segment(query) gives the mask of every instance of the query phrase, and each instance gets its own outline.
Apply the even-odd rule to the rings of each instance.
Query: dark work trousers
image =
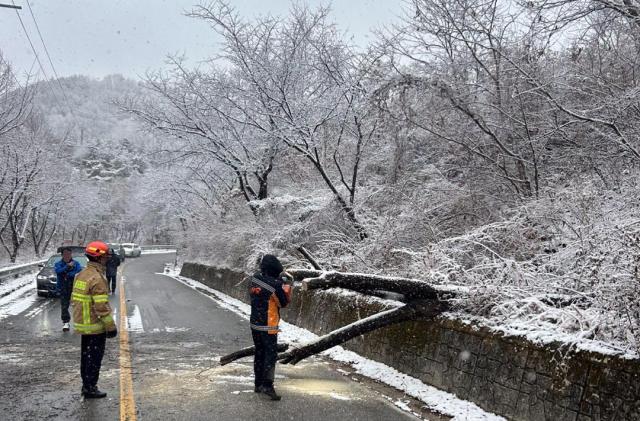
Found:
[[[88,389],[96,386],[99,378],[99,374],[105,349],[106,339],[106,333],[91,335],[81,335],[81,375],[83,384],[83,388]]]
[[[60,287],[60,291],[61,317],[63,323],[70,323],[71,317],[69,312],[69,308],[73,287],[73,279],[69,280],[65,280],[61,283]]]
[[[106,275],[107,279],[108,285],[110,285],[110,291],[113,293],[115,293],[116,288],[117,272],[115,273],[109,273],[108,271]]]
[[[262,386],[273,387],[275,372],[275,367],[277,359],[277,334],[270,334],[267,332],[258,331],[252,329],[252,335],[255,348],[254,365],[255,386],[258,387]]]

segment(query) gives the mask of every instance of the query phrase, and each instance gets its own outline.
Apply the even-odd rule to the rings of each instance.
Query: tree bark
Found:
[[[405,278],[387,277],[363,274],[332,272],[308,271],[295,270],[290,272],[297,281],[303,275],[303,290],[307,290],[337,288],[343,288],[355,291],[366,293],[370,291],[387,291],[402,294],[409,300],[418,299],[438,299],[442,293],[424,282]]]
[[[436,300],[416,300],[400,307],[381,312],[338,329],[300,347],[294,347],[290,344],[278,344],[278,359],[281,363],[294,365],[304,359],[344,343],[353,338],[386,326],[413,320],[430,320],[448,309],[448,302]],[[222,357],[219,364],[224,365],[241,358],[254,355],[255,347],[248,347]]]
[[[318,270],[322,270],[322,267],[304,246],[299,246],[297,249],[308,262],[312,265],[314,269]]]
[[[293,276],[295,282],[301,282],[308,278],[315,278],[320,276],[325,272],[321,270],[309,269],[288,269],[286,272]]]
[[[428,320],[432,319],[444,311],[448,308],[446,302],[435,300],[417,300],[406,305],[379,313],[353,323],[334,331],[300,347],[294,347],[278,356],[278,360],[282,363],[295,365],[302,360],[348,341],[353,338],[386,326],[412,320]]]
[[[230,354],[221,357],[220,361],[220,365],[223,366],[228,364],[234,361],[244,357],[253,356],[255,353],[255,346],[251,346],[239,350]],[[282,352],[286,351],[289,347],[290,344],[282,343],[277,345],[277,351]]]

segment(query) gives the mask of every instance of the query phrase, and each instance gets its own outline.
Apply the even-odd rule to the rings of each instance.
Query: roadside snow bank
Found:
[[[35,282],[33,274],[28,274],[5,282],[0,285],[0,320],[13,315],[18,315],[30,307],[37,299]]]
[[[14,292],[24,289],[25,285],[31,288],[35,291],[35,283],[33,274],[27,274],[16,278],[10,279],[0,284],[0,306],[15,298]]]

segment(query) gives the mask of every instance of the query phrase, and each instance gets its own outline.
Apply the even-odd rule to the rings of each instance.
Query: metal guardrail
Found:
[[[178,246],[174,245],[141,245],[140,247],[143,251],[146,250],[176,250]]]
[[[48,260],[39,260],[41,261],[32,262],[28,263],[5,268],[0,268],[0,284],[7,279],[16,277],[33,272],[39,269],[37,266],[44,263]],[[143,250],[176,250],[178,246],[172,245],[145,245],[140,247]]]
[[[0,284],[7,279],[16,277],[33,272],[39,269],[38,265],[45,263],[47,260],[38,261],[29,263],[6,268],[0,268]]]

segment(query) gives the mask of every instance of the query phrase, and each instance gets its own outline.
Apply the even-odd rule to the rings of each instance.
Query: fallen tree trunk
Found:
[[[446,303],[438,300],[422,300],[412,302],[403,306],[379,313],[353,323],[331,332],[315,340],[300,347],[293,347],[287,351],[279,355],[278,359],[281,363],[294,365],[302,360],[331,348],[342,344],[353,338],[386,326],[412,320],[419,320],[432,319],[447,309]]]
[[[286,272],[293,276],[295,282],[302,282],[308,278],[315,278],[321,276],[324,272],[320,270],[308,269],[287,269]]]
[[[430,320],[449,308],[445,301],[431,300],[416,300],[400,307],[384,311],[353,323],[331,332],[309,343],[296,347],[286,343],[278,344],[278,360],[285,364],[295,364],[304,359],[344,343],[353,338],[386,326],[413,320]],[[251,346],[221,357],[220,364],[225,365],[244,357],[255,355],[255,347]]]
[[[381,290],[370,290],[368,291],[362,291],[362,294],[383,299],[385,300],[389,300],[406,303],[410,301],[403,294],[392,292]]]
[[[350,273],[309,271],[304,271],[307,276],[302,282],[303,290],[307,290],[337,288],[343,288],[365,293],[374,290],[387,291],[402,294],[409,300],[418,299],[438,299],[443,293],[437,290],[425,282],[411,279]],[[294,278],[300,278],[303,271],[294,271],[295,273]],[[451,297],[452,293],[446,293]],[[314,277],[308,276],[318,274]]]
[[[455,292],[438,290],[424,282],[410,279],[351,273],[330,272],[308,269],[292,269],[288,271],[297,282],[302,282],[303,290],[338,288],[343,288],[367,294],[382,296],[401,294],[408,303],[402,306],[376,314],[343,327],[327,334],[312,342],[296,347],[289,344],[278,344],[278,360],[285,364],[295,364],[304,359],[328,349],[342,344],[353,338],[386,326],[413,320],[427,320],[432,319],[449,308],[447,299],[455,297]],[[220,361],[221,365],[225,365],[240,358],[255,354],[255,347],[248,347],[222,357]]]
[[[220,361],[220,365],[223,366],[241,358],[255,355],[255,346],[251,346],[239,350],[227,355],[221,357]],[[286,351],[289,347],[289,344],[283,343],[277,345],[277,349],[278,353]]]

